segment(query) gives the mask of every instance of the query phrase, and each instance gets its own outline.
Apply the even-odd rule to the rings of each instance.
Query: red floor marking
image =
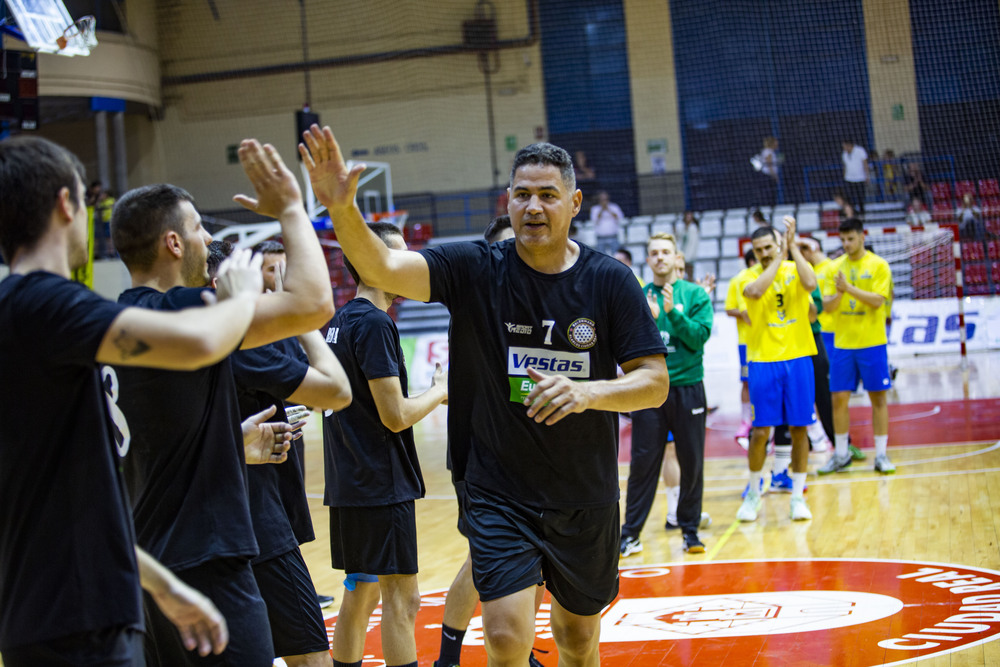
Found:
[[[890,447],[894,445],[944,444],[1000,440],[1000,398],[991,398],[889,405],[889,421]],[[708,417],[705,458],[715,458],[739,456],[743,450],[736,444],[733,435],[739,425],[739,416],[716,414]],[[853,444],[863,448],[873,447],[870,407],[850,407],[852,424],[851,431]],[[619,463],[630,462],[631,423],[622,418],[620,429]],[[937,407],[941,410],[934,414]]]
[[[620,596],[602,613],[601,656],[603,664],[648,667],[665,664],[754,665],[816,664],[865,666],[894,664],[956,651],[1000,636],[1000,572],[948,564],[877,560],[811,559],[674,564],[622,568]],[[445,591],[423,594],[416,630],[419,663],[429,664],[438,657]],[[467,667],[486,665],[480,617],[475,617],[466,636],[460,663]],[[557,659],[550,629],[547,598],[536,624],[535,648],[550,652],[536,654],[544,665],[554,666]],[[366,642],[366,666],[381,665],[379,610],[375,612]],[[335,616],[326,622],[332,628]]]

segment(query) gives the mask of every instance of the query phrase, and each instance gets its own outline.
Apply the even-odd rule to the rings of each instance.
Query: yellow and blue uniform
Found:
[[[731,279],[725,300],[724,306],[727,311],[732,310],[746,311],[745,301],[742,293],[747,281],[749,268],[742,270]],[[743,382],[748,380],[748,368],[746,339],[750,326],[740,318],[736,318],[738,339],[738,347],[740,363],[740,378]]]
[[[845,292],[834,312],[835,322],[834,348],[831,352],[831,391],[853,391],[860,379],[867,391],[883,391],[891,386],[888,366],[885,304],[875,308]],[[859,289],[882,296],[888,302],[892,293],[892,279],[891,270],[886,260],[867,250],[859,260],[853,262],[846,254],[834,261],[821,284],[824,297],[837,294],[835,278],[841,271],[849,283]]]
[[[820,309],[818,316],[818,322],[820,326],[821,339],[828,353],[834,346],[835,314],[824,309]],[[830,271],[834,264],[833,260],[827,258],[814,266],[814,271],[816,275],[817,283],[821,290],[824,283],[827,279]]]
[[[806,426],[815,421],[814,406],[815,387],[811,357],[817,352],[809,321],[810,292],[802,285],[795,263],[783,260],[774,279],[760,298],[745,298],[746,308],[752,323],[747,339],[749,367],[749,384],[754,426]],[[757,279],[763,271],[763,267],[758,265],[749,269],[745,286]]]

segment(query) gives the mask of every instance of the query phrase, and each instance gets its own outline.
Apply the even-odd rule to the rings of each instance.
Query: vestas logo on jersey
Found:
[[[560,374],[570,378],[590,378],[590,355],[586,352],[575,353],[523,347],[510,347],[508,351],[508,374],[516,376],[526,376],[528,367],[540,371]]]

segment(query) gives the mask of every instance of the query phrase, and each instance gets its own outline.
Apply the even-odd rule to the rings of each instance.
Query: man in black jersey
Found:
[[[282,657],[289,667],[332,665],[326,628],[309,572],[298,546],[315,539],[300,463],[302,452],[293,444],[288,461],[278,466],[250,466],[247,471],[251,517],[260,553],[252,562],[254,575],[267,608],[276,657]],[[351,402],[350,386],[343,369],[319,332],[313,331],[292,339],[286,339],[252,349],[235,351],[232,359],[238,394],[240,417],[244,418],[270,406],[275,406],[275,420],[286,422],[285,401],[305,404],[318,409],[341,410]],[[285,258],[284,247],[276,241],[267,241],[253,247],[263,257],[262,270],[265,291],[278,292],[282,290]]]
[[[348,575],[332,643],[334,664],[361,667],[368,620],[381,595],[383,605],[381,623],[383,658],[387,667],[416,667],[415,620],[420,603],[417,582],[416,524],[414,500],[423,497],[425,490],[414,443],[412,426],[447,399],[447,375],[438,364],[430,389],[415,397],[408,396],[406,370],[397,328],[387,312],[396,295],[364,284],[348,259],[346,266],[358,285],[356,297],[339,309],[328,328],[326,341],[337,356],[351,382],[354,402],[339,413],[324,415],[325,504],[330,507],[330,533],[332,565]],[[378,243],[400,250],[406,247],[401,230],[385,222],[370,225]]]
[[[188,583],[208,595],[230,622],[230,645],[216,664],[269,667],[273,663],[274,649],[266,609],[248,561],[260,554],[249,514],[245,465],[245,461],[239,430],[239,412],[230,358],[194,373],[141,371],[118,367],[106,371],[116,379],[121,429],[130,429],[132,448],[124,460],[138,542]],[[132,287],[120,296],[118,302],[156,310],[180,310],[200,304],[207,278],[207,245],[211,241],[188,193],[171,185],[153,185],[130,191],[118,199],[112,218],[112,239],[132,278]],[[325,258],[304,209],[297,181],[273,148],[248,139],[241,144],[238,155],[258,197],[236,196],[235,201],[260,214],[279,219],[289,262],[284,291],[257,295],[255,314],[240,347],[251,348],[320,328],[334,312]],[[147,649],[163,665],[185,664],[187,657],[178,650],[176,635],[148,605],[150,621]]]
[[[389,249],[365,226],[354,199],[362,164],[348,170],[331,131],[313,126],[299,146],[318,199],[327,207],[343,250],[367,285],[418,300],[443,302],[451,311],[449,437],[454,480],[466,483],[465,513],[476,587],[481,596],[487,650],[492,664],[524,665],[528,661],[534,633],[534,586],[544,581],[552,596],[552,626],[561,665],[589,665],[598,663],[600,612],[617,595],[618,513],[617,413],[658,406],[666,399],[669,381],[664,359],[666,351],[634,276],[623,264],[568,239],[570,224],[583,202],[567,152],[550,144],[535,144],[517,152],[511,173],[508,209],[516,238],[491,246],[484,241],[448,244],[417,252]],[[625,374],[616,378],[617,364]]]
[[[0,285],[0,366],[11,379],[0,387],[0,419],[6,424],[31,424],[30,443],[17,428],[0,431],[0,453],[9,465],[0,466],[0,652],[6,667],[46,664],[92,664],[127,666],[143,664],[141,585],[180,632],[186,648],[205,654],[222,651],[227,641],[226,623],[212,603],[187,586],[137,546],[118,457],[128,449],[127,439],[116,444],[98,369],[100,363],[189,370],[216,363],[238,345],[251,321],[261,278],[245,256],[221,272],[218,304],[194,313],[157,313],[111,303],[69,278],[72,270],[86,263],[87,231],[83,167],[72,153],[49,141],[30,135],[0,141],[0,181],[5,185],[0,204],[0,249],[12,272]]]

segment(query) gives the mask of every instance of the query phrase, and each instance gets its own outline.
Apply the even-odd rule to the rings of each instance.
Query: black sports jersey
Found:
[[[355,298],[337,311],[329,326],[326,340],[343,366],[353,392],[352,404],[341,411],[324,416],[324,461],[326,482],[324,504],[336,507],[382,506],[424,497],[425,490],[414,443],[412,427],[395,434],[383,425],[368,384],[369,380],[398,376],[403,395],[407,396],[407,374],[396,325],[388,315],[365,298]]]
[[[251,516],[260,553],[254,563],[262,562],[294,549],[298,543],[285,503],[287,499],[295,503],[300,517],[303,505],[308,518],[308,504],[295,449],[291,448],[286,461],[276,465],[268,464],[248,466],[249,499]],[[273,405],[278,408],[271,421],[287,421],[283,401],[299,387],[309,366],[286,354],[277,342],[252,349],[235,351],[232,356],[233,372],[237,387],[240,418],[244,419]],[[312,530],[311,519],[308,528]]]
[[[154,370],[122,367],[106,368],[112,392],[117,386],[117,406],[121,420],[120,433],[130,432],[130,444],[124,457],[126,482],[131,497],[138,544],[172,570],[183,570],[220,557],[254,557],[258,554],[249,512],[241,429],[230,356],[215,365],[193,371]],[[119,297],[120,303],[158,310],[174,310],[202,306],[201,289],[177,287],[163,293],[148,287],[130,288]]]
[[[117,626],[142,630],[143,622],[134,532],[98,368],[95,359],[102,338],[123,307],[106,300],[80,284],[44,271],[7,277],[0,284],[0,363],[5,381],[0,384],[0,455],[4,461],[0,468],[0,650],[51,640],[62,636]]]
[[[615,502],[619,495],[617,456],[617,413],[593,410],[569,415],[551,427],[529,420],[523,400],[534,386],[527,373],[527,367],[581,381],[616,378],[617,365],[642,357],[667,353],[635,277],[622,263],[582,245],[575,265],[560,274],[544,274],[531,269],[516,253],[515,240],[489,245],[484,241],[449,244],[421,251],[430,269],[431,300],[445,304],[451,313],[449,388],[449,437],[454,481],[466,481],[531,506],[553,508],[594,507]]]

